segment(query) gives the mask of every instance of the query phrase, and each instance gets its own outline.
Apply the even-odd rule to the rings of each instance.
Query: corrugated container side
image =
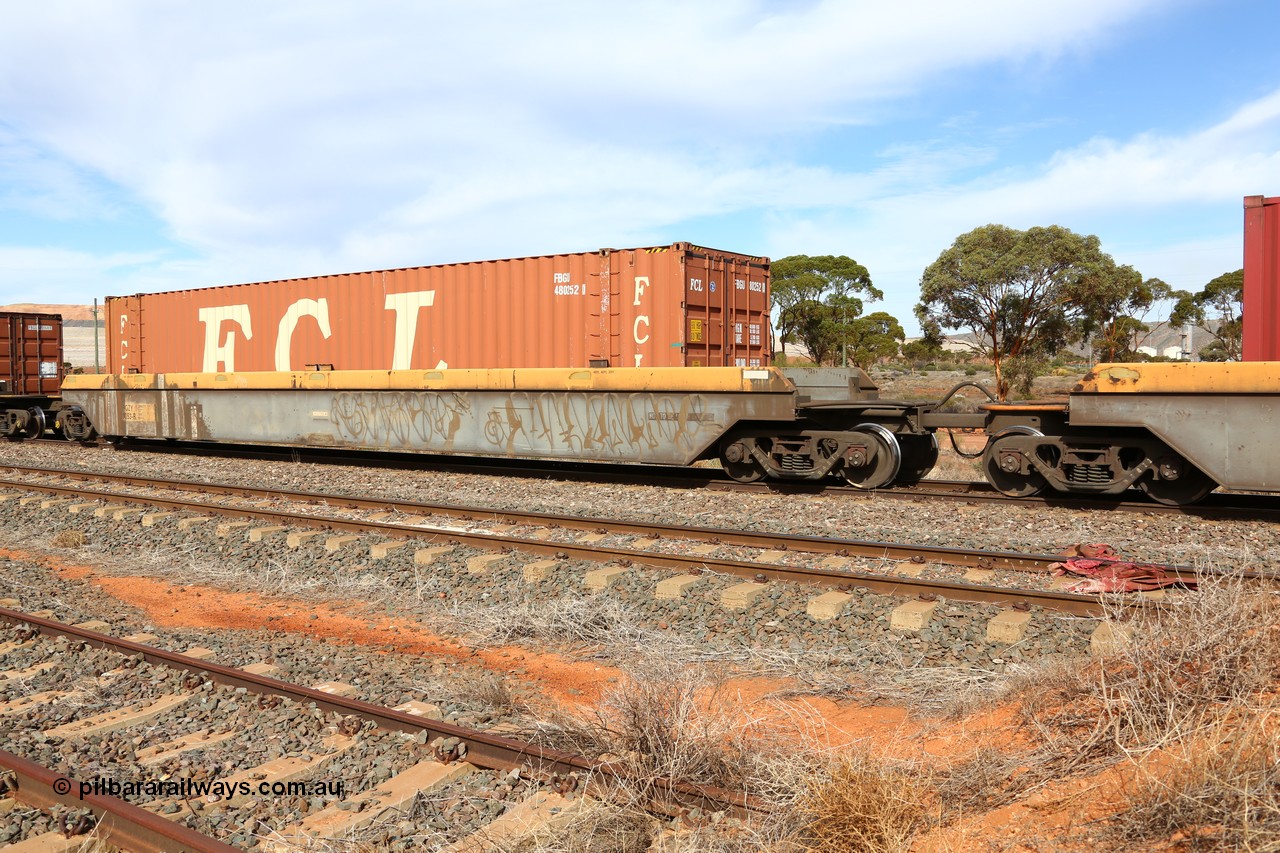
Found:
[[[193,372],[289,370],[320,362],[341,369],[391,369],[626,366],[723,366],[768,364],[771,340],[768,330],[768,260],[675,244],[668,247],[615,250],[357,273],[113,298],[107,299],[108,357],[112,372]]]
[[[1280,197],[1249,196],[1245,198],[1243,328],[1243,360],[1248,361],[1280,361]]]
[[[28,395],[57,395],[63,376],[63,340],[61,315],[0,312],[0,393]]]

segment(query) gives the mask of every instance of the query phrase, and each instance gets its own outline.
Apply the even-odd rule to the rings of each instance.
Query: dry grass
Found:
[[[926,822],[926,802],[928,790],[919,773],[896,768],[855,755],[846,755],[829,764],[810,784],[794,809],[803,824],[799,834],[807,850],[813,853],[845,853],[849,851],[898,851],[907,849],[909,841]]]
[[[648,800],[656,782],[667,778],[684,783],[747,790],[755,787],[751,770],[764,759],[769,748],[765,738],[751,732],[753,720],[718,693],[718,687],[705,672],[694,669],[674,670],[652,660],[625,674],[622,682],[605,694],[596,706],[567,711],[552,710],[540,729],[542,738],[559,747],[590,756],[614,761],[640,792],[640,800]]]
[[[486,673],[476,678],[459,679],[459,683],[453,685],[452,693],[456,698],[474,706],[502,714],[510,714],[524,710],[525,704],[513,691],[510,683],[501,675],[494,673]]]
[[[264,595],[315,601],[358,601],[381,605],[402,599],[404,595],[389,579],[374,572],[335,571],[323,574],[317,573],[309,559],[293,551],[283,551],[257,565],[239,560],[220,560],[194,546],[141,549],[131,556],[131,562],[141,567],[153,576],[163,578],[173,583],[199,583],[232,590],[245,590]]]
[[[1144,773],[1131,797],[1131,808],[1114,820],[1113,833],[1126,841],[1172,841],[1192,850],[1280,851],[1280,745],[1265,722],[1255,719],[1242,725],[1228,719],[1202,737],[1181,742],[1152,764],[1157,768]]]
[[[72,529],[68,529],[60,532],[53,537],[50,542],[51,546],[56,548],[75,549],[85,546],[88,542],[88,536],[83,531]]]
[[[984,477],[980,458],[967,458],[962,456],[953,449],[950,436],[940,432],[937,436],[939,447],[939,455],[937,463],[927,475],[929,479],[961,480],[965,481],[980,480]],[[963,451],[967,453],[981,452],[984,446],[985,436],[962,433],[957,433],[955,439]]]
[[[657,633],[644,625],[644,620],[621,600],[609,595],[568,595],[545,601],[504,601],[500,595],[492,602],[453,601],[447,610],[432,615],[443,630],[466,636],[471,642],[482,645],[504,645],[533,641],[542,644],[562,644],[575,647],[633,647],[657,638]]]
[[[660,779],[742,791],[772,810],[764,820],[701,829],[669,838],[669,850],[741,851],[767,849],[858,850],[899,850],[926,821],[932,778],[915,767],[893,765],[857,752],[845,751],[837,755],[814,746],[815,720],[793,715],[781,725],[765,711],[749,709],[723,693],[716,681],[697,668],[674,670],[669,663],[651,663],[640,671],[635,669],[594,707],[554,713],[539,728],[542,738],[551,745],[613,762],[621,771],[622,787],[607,794],[610,802],[637,811],[653,799]],[[534,850],[624,850],[630,848],[547,846]]]
[[[1195,738],[1228,715],[1251,712],[1280,673],[1280,596],[1251,585],[1237,574],[1204,581],[1199,591],[1172,599],[1164,608],[1129,608],[1127,598],[1111,601],[1106,620],[1117,640],[1110,651],[1090,666],[1053,673],[1054,681],[1028,693],[1025,708],[1027,718],[1049,742],[1069,747],[1076,763],[1121,756]]]
[[[496,853],[648,853],[657,831],[657,821],[641,810],[600,800],[594,799],[578,805],[569,818],[563,822],[552,832],[537,828],[507,839],[495,840],[491,849]]]

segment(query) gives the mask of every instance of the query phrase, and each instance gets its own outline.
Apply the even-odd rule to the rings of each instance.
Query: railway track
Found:
[[[12,626],[9,642],[0,642],[0,713],[14,741],[39,731],[33,741],[83,745],[96,736],[115,733],[96,744],[116,751],[99,764],[110,767],[116,783],[171,777],[181,757],[202,750],[226,750],[227,765],[241,765],[231,731],[212,723],[220,709],[252,694],[263,719],[261,737],[270,741],[274,725],[305,729],[322,742],[252,767],[238,766],[205,787],[222,793],[209,795],[190,785],[178,796],[148,790],[139,805],[97,791],[88,778],[71,778],[11,752],[0,752],[0,765],[16,783],[0,789],[24,804],[46,810],[56,806],[93,812],[94,820],[76,819],[76,830],[91,831],[126,849],[141,851],[220,851],[236,849],[174,820],[207,829],[215,825],[210,815],[232,812],[235,826],[256,823],[255,800],[332,769],[331,759],[366,748],[388,755],[387,765],[400,769],[295,820],[265,820],[255,837],[270,849],[354,832],[384,811],[399,809],[421,794],[464,784],[473,772],[494,771],[521,782],[512,793],[520,795],[497,821],[453,841],[451,853],[482,851],[507,831],[553,823],[572,813],[582,801],[632,784],[635,770],[621,761],[601,762],[507,736],[431,719],[430,709],[415,701],[391,708],[348,697],[339,683],[305,686],[272,677],[273,667],[264,663],[237,669],[210,661],[204,648],[175,652],[150,644],[159,638],[145,634],[119,638],[104,633],[105,623],[66,624],[36,613],[0,606],[0,622]],[[644,779],[654,813],[677,817],[693,811],[745,819],[761,816],[763,806],[745,794],[669,780]],[[78,690],[126,695],[128,701],[84,702],[52,726],[41,714]],[[95,658],[78,668],[76,657],[84,647],[107,651],[114,659]],[[142,663],[184,675],[169,677],[139,670]],[[30,840],[31,849],[70,849],[66,846],[40,847],[57,839]],[[77,764],[90,763],[80,749]]]
[[[132,853],[168,853],[172,851],[191,851],[195,853],[232,853],[236,848],[142,809],[121,798],[90,792],[80,797],[79,780],[10,752],[0,749],[0,777],[5,780],[6,790],[0,800],[0,808],[8,802],[10,815],[18,805],[48,813],[69,809],[58,822],[59,829],[32,835],[22,841],[6,844],[7,848],[18,853],[24,849],[29,851],[74,850],[80,847],[80,834],[92,832],[93,837]],[[65,816],[77,812],[76,817],[69,819]]]
[[[898,597],[951,600],[1024,607],[1036,606],[1077,615],[1097,615],[1104,609],[1099,597],[1056,589],[1047,573],[1060,556],[726,530],[478,508],[74,471],[6,466],[7,471],[36,479],[0,479],[0,488],[35,491],[66,501],[85,500],[137,505],[204,516],[231,516],[253,520],[273,531],[294,527],[379,535],[385,538],[462,545],[486,551],[511,551],[560,560],[577,560],[628,567],[654,567],[692,576],[708,571],[736,576],[750,583],[785,581],[839,591],[862,589]],[[1201,576],[1194,568],[1168,566],[1165,572],[1179,581],[1190,582]],[[1274,580],[1271,572],[1248,572],[1254,580]],[[82,484],[97,481],[120,490],[89,488]]]
[[[1050,492],[1028,497],[1012,497],[999,492],[984,481],[926,479],[909,486],[864,490],[834,482],[765,481],[745,483],[734,481],[718,468],[675,468],[647,465],[617,465],[597,463],[569,463],[551,460],[495,459],[370,451],[328,450],[321,448],[290,448],[266,446],[130,439],[119,445],[92,445],[124,452],[211,456],[404,469],[422,469],[543,479],[578,479],[586,481],[767,494],[838,495],[854,498],[874,497],[910,501],[935,500],[1186,516],[1210,519],[1280,522],[1280,502],[1275,496],[1216,491],[1195,506],[1179,506],[1157,503],[1136,489],[1119,496],[1073,497]],[[40,442],[67,447],[66,441],[41,438]]]

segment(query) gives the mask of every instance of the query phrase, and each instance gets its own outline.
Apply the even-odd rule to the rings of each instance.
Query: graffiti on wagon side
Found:
[[[344,442],[366,446],[486,452],[507,455],[536,454],[570,455],[579,454],[600,458],[681,459],[703,447],[722,430],[718,417],[707,409],[702,396],[573,392],[516,392],[499,395],[462,392],[351,392],[335,393],[329,417]]]
[[[370,391],[353,391],[334,394],[329,420],[337,427],[342,438],[353,443],[367,446],[444,448],[452,445],[457,435],[471,415],[471,401],[466,393],[437,393]]]
[[[510,456],[524,452],[580,453],[594,457],[681,458],[707,444],[706,433],[719,432],[715,416],[706,410],[703,398],[697,395],[684,396],[575,392],[521,392],[510,394],[503,404],[489,409],[483,433],[488,446]]]

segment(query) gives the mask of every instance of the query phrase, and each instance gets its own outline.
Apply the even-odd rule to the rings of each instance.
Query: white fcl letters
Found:
[[[637,307],[641,305],[641,298],[645,290],[649,285],[649,278],[646,276],[637,276],[634,280],[634,297],[633,306]]]
[[[391,370],[410,370],[419,312],[420,308],[432,306],[434,301],[434,291],[419,291],[386,295],[384,306],[386,310],[392,310],[396,313],[394,345]]]
[[[275,354],[275,370],[280,371],[290,371],[291,339],[301,317],[308,316],[315,318],[323,337],[327,340],[331,335],[331,331],[327,299],[323,298],[317,300],[303,298],[290,305],[279,323]]]
[[[231,322],[240,326],[246,340],[252,339],[253,334],[250,313],[248,305],[218,306],[198,309],[199,321],[205,325],[205,335],[202,371],[208,373],[218,372],[218,364],[222,362],[224,372],[234,372],[235,330],[228,330],[224,344],[220,339],[222,323]]]

